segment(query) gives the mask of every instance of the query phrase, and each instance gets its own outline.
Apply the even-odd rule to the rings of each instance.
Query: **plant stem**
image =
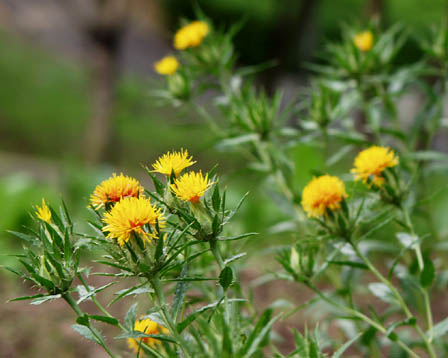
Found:
[[[180,346],[186,357],[191,357],[193,356],[190,350],[187,342],[183,339],[182,335],[178,333],[175,323],[172,320],[172,318],[167,306],[164,293],[161,284],[158,274],[155,274],[153,278],[151,279],[151,283],[158,301],[161,311],[169,330],[171,335],[178,341]]]
[[[427,290],[423,290],[423,294],[425,303],[425,308],[427,321],[429,336],[428,340],[431,344],[433,340],[433,319],[431,307],[429,297]]]
[[[73,298],[68,292],[66,292],[61,295],[64,299],[71,307],[79,317],[83,317],[85,314]],[[99,337],[98,336],[96,332],[92,328],[89,322],[87,326],[86,326],[95,337],[97,342],[108,354],[111,358],[116,358],[116,357],[104,342],[104,340]]]
[[[402,206],[401,205],[401,210],[406,224],[410,230],[412,236],[415,236],[415,232],[413,226],[408,210]],[[420,244],[421,243],[415,243],[417,244],[413,245],[415,250],[418,263],[420,271],[422,271],[424,267],[424,263],[421,251]]]
[[[225,265],[220,252],[217,244],[217,240],[210,240],[209,242],[210,248],[219,266],[220,270],[223,270],[225,266]]]
[[[349,307],[343,305],[337,302],[323,294],[320,290],[308,281],[305,281],[304,284],[312,290],[323,300],[333,306],[341,310],[346,312],[347,314],[352,315],[362,320],[371,326],[375,328],[383,334],[386,335],[388,330],[380,323],[373,320],[369,317],[358,311]],[[402,348],[411,356],[414,358],[422,358],[418,354],[414,352],[402,341],[397,337],[396,343]]]
[[[361,259],[368,267],[373,274],[384,284],[390,289],[392,293],[395,297],[398,303],[408,319],[414,317],[410,311],[403,298],[394,285],[381,274],[372,263],[359,249],[357,245],[350,240],[349,242],[354,250]],[[431,342],[428,339],[418,324],[414,326],[418,334],[425,344],[429,353],[431,358],[436,358],[435,352]]]

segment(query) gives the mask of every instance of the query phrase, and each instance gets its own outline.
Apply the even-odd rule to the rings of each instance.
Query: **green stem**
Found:
[[[86,314],[81,310],[79,306],[73,298],[68,292],[66,292],[61,295],[64,299],[71,307],[80,318]],[[96,338],[97,342],[108,354],[111,358],[115,358],[116,357],[105,343],[101,342],[103,341],[91,327],[89,322],[87,326],[87,327],[90,331]]]
[[[217,240],[210,240],[209,242],[210,248],[219,266],[220,270],[223,270],[225,266],[224,262],[221,255],[220,251],[217,244]]]
[[[171,335],[178,341],[180,346],[186,357],[192,357],[192,352],[190,351],[189,344],[183,339],[182,335],[178,333],[175,323],[173,321],[166,302],[165,297],[158,274],[157,274],[151,279],[151,283],[158,301],[162,314],[167,325]]]
[[[427,290],[424,290],[423,293],[425,304],[425,308],[427,321],[429,336],[428,340],[431,344],[433,340],[433,319],[431,307],[429,297]]]
[[[401,209],[405,222],[408,227],[410,231],[412,236],[415,237],[415,233],[411,219],[409,213],[407,209],[403,207],[401,207]],[[421,251],[420,243],[416,243],[414,246],[414,250],[415,250],[418,263],[420,271],[422,271],[424,267],[424,263]]]
[[[373,320],[369,317],[358,311],[349,307],[343,305],[337,302],[323,294],[318,288],[313,285],[308,281],[305,281],[304,284],[312,290],[323,300],[333,306],[341,310],[346,312],[347,314],[352,315],[362,320],[371,326],[375,328],[380,332],[385,335],[387,335],[387,329],[380,323]],[[411,356],[414,358],[422,358],[418,354],[412,351],[404,342],[397,338],[396,343],[402,348]]]
[[[352,247],[357,254],[361,259],[368,267],[373,274],[384,284],[390,289],[392,293],[395,297],[398,303],[408,319],[414,317],[410,311],[403,298],[394,285],[381,274],[371,262],[359,249],[356,244],[351,241],[349,241]],[[424,333],[418,324],[416,324],[415,328],[418,334],[425,344],[429,353],[431,358],[436,358],[433,346]]]

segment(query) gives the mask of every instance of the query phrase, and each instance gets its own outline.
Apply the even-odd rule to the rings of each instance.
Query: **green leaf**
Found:
[[[83,325],[76,324],[72,325],[72,327],[75,331],[85,338],[98,344],[101,345],[101,340],[96,337],[92,332],[92,330],[88,327],[87,327]]]
[[[347,266],[355,268],[364,269],[364,270],[368,269],[367,265],[364,264],[364,263],[352,261],[326,261],[330,264],[338,265],[343,266]]]
[[[257,235],[258,235],[258,233],[252,232],[248,233],[247,233],[235,236],[227,237],[218,237],[218,240],[221,241],[229,241],[238,240],[252,236]]]
[[[212,204],[213,208],[217,213],[219,210],[221,201],[220,196],[218,185],[215,185],[215,187],[212,196]]]
[[[386,336],[393,341],[396,341],[398,338],[397,334],[393,331],[397,328],[403,326],[413,326],[415,325],[417,321],[415,317],[411,317],[405,320],[395,322],[388,327],[386,332]]]
[[[117,326],[119,325],[119,321],[116,318],[112,317],[105,316],[99,315],[89,315],[88,317],[91,319],[98,321],[99,321],[110,324],[111,325]]]
[[[110,302],[109,301],[108,307],[109,307],[116,302],[124,297],[134,294],[135,295],[149,292],[153,292],[153,289],[148,287],[143,287],[147,284],[145,281],[144,283],[134,286],[128,289],[124,289],[117,292],[115,294],[119,295],[115,298]]]
[[[220,285],[224,288],[225,292],[232,283],[234,275],[233,272],[232,268],[230,266],[226,266],[221,272],[219,277],[219,281]]]
[[[59,294],[55,294],[57,295],[48,295],[41,297],[36,298],[29,304],[35,305],[39,305],[46,302],[56,299],[61,298],[61,295]]]
[[[433,337],[436,338],[444,336],[448,331],[448,317],[445,318],[445,319],[437,323],[433,328]],[[430,332],[427,332],[427,336],[429,337],[430,336]]]
[[[424,262],[424,267],[422,272],[421,273],[420,278],[420,282],[424,289],[431,287],[434,281],[436,276],[435,269],[434,265],[431,259],[425,257]]]
[[[137,303],[134,303],[129,309],[125,316],[124,325],[128,331],[133,331],[136,318],[136,311]]]
[[[172,316],[174,321],[176,321],[179,313],[184,302],[185,296],[187,291],[188,283],[189,282],[183,281],[179,281],[176,285],[173,302],[171,309]],[[186,261],[182,269],[180,276],[181,278],[185,278],[187,276],[188,270],[188,266]]]
[[[347,342],[340,347],[334,354],[332,358],[342,358],[342,354],[357,340],[359,339],[359,338],[363,333],[364,332],[360,332],[352,338]]]
[[[278,320],[279,316],[272,318],[273,309],[266,309],[263,313],[259,319],[255,327],[247,339],[244,345],[238,353],[238,357],[245,358],[250,358],[254,354],[261,344],[264,339],[267,335],[271,329],[276,320]]]

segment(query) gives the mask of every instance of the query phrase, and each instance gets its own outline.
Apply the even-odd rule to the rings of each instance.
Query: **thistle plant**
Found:
[[[339,326],[346,336],[345,349],[352,344],[364,356],[379,357],[389,352],[389,356],[436,357],[447,353],[443,338],[446,333],[447,319],[435,324],[432,309],[431,294],[437,271],[445,269],[440,260],[434,260],[434,248],[447,236],[435,229],[432,210],[425,204],[428,200],[428,173],[447,173],[447,155],[433,150],[432,140],[443,122],[442,94],[446,91],[445,51],[446,27],[438,27],[421,42],[426,58],[416,63],[397,67],[393,61],[408,37],[408,33],[398,25],[384,31],[374,22],[363,28],[345,27],[342,33],[342,42],[327,45],[325,65],[310,65],[316,74],[309,92],[299,93],[299,101],[284,103],[281,92],[276,90],[271,97],[255,86],[251,76],[263,67],[237,68],[231,40],[236,28],[231,28],[228,33],[214,29],[209,21],[209,32],[202,44],[176,53],[185,74],[189,72],[188,87],[195,89],[188,98],[178,99],[169,87],[156,93],[168,103],[191,108],[204,119],[219,139],[217,146],[222,150],[237,150],[249,160],[249,167],[266,174],[269,192],[276,191],[276,201],[281,207],[294,208],[290,212],[297,229],[287,225],[287,233],[297,241],[288,248],[280,247],[277,259],[284,271],[267,273],[266,280],[283,279],[296,282],[311,289],[317,295],[306,306],[322,305],[329,314],[326,321]],[[321,148],[326,160],[324,167],[315,168],[314,177],[304,189],[298,186],[294,175],[300,168],[290,154],[291,147],[308,144]],[[402,123],[397,102],[403,94],[412,93],[413,82],[423,87],[428,95],[425,103],[410,124]],[[327,347],[319,343],[322,325],[316,334],[296,334],[297,349],[287,357],[319,357]],[[203,61],[201,67],[196,60],[199,55],[208,52],[217,37],[226,39],[227,51],[223,52],[224,62]],[[386,302],[387,309],[381,310],[374,306],[364,307],[359,299],[369,295]],[[350,155],[356,155],[351,172],[345,172],[341,178],[333,175],[339,164],[347,161]],[[211,87],[217,95],[208,105],[200,101],[202,94]],[[321,289],[324,282],[335,288],[331,293]],[[427,81],[428,72],[436,74],[437,81]]]
[[[447,355],[448,318],[435,316],[431,296],[447,286],[447,269],[440,252],[447,235],[434,227],[427,183],[430,175],[447,169],[447,157],[433,148],[432,141],[443,124],[442,101],[430,95],[410,126],[401,122],[397,100],[416,82],[433,94],[446,92],[445,28],[425,42],[426,58],[417,63],[397,68],[393,60],[408,35],[397,26],[383,32],[375,23],[363,29],[345,28],[341,42],[327,47],[330,60],[325,66],[312,66],[316,73],[309,91],[287,104],[279,90],[270,95],[255,86],[252,76],[264,67],[237,68],[232,39],[239,27],[219,30],[202,14],[199,20],[184,23],[172,40],[176,51],[153,66],[164,79],[164,87],[155,93],[163,104],[191,109],[204,119],[217,136],[219,149],[238,151],[247,159],[248,167],[265,174],[267,193],[274,194],[279,207],[289,212],[288,225],[280,225],[287,244],[273,247],[278,265],[269,272],[260,272],[259,282],[289,280],[300,293],[312,294],[311,299],[279,309],[278,300],[262,311],[254,304],[249,282],[241,279],[245,254],[237,243],[255,233],[237,233],[231,220],[247,196],[243,197],[235,208],[229,209],[215,168],[208,171],[195,170],[196,160],[185,150],[167,152],[145,168],[154,190],[148,190],[135,178],[114,174],[96,187],[90,198],[91,232],[79,233],[64,205],[57,212],[43,200],[35,214],[35,226],[26,233],[12,233],[25,241],[24,253],[17,256],[25,271],[9,270],[33,284],[40,294],[16,299],[32,299],[34,304],[63,298],[76,314],[75,330],[104,349],[109,356],[164,357],[294,358],[343,357],[349,351],[363,357],[443,357]],[[310,172],[308,184],[302,187],[294,174],[301,170],[290,149],[300,145],[311,145],[323,154],[326,163]],[[94,248],[102,251],[102,257],[94,261],[94,269],[103,266],[108,269],[93,274],[109,277],[111,281],[100,288],[89,285],[92,272],[80,255]],[[98,324],[114,325],[118,339],[126,339],[129,350],[124,354],[99,331]],[[115,317],[108,309],[111,304],[138,296],[145,298],[145,305],[133,303],[124,317]],[[290,320],[300,309],[319,314],[301,332]],[[284,349],[276,323],[292,330],[292,349]],[[103,294],[119,283],[124,286],[106,306]],[[86,312],[83,302],[92,300],[98,312]],[[427,82],[428,69],[438,77],[435,83]],[[432,134],[422,142],[421,128],[425,128]],[[213,97],[209,104],[201,102],[203,94]],[[421,123],[427,115],[432,119],[431,126]],[[279,289],[279,301],[286,301]]]

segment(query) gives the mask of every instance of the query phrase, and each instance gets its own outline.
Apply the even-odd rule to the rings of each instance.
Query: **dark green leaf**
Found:
[[[230,266],[226,266],[221,272],[219,278],[219,282],[221,286],[222,286],[224,290],[227,290],[230,285],[232,284],[233,278],[233,271],[231,267]]]

